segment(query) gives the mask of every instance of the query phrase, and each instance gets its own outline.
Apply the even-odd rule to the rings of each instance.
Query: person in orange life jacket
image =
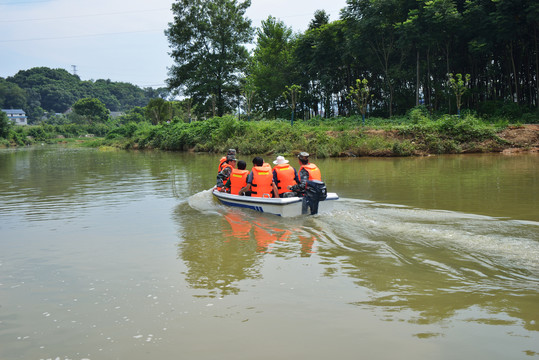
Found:
[[[228,156],[231,155],[236,155],[236,150],[234,149],[229,149],[226,156],[223,156],[219,161],[218,169],[218,173],[222,171],[226,163],[227,157]]]
[[[221,191],[225,191],[224,187],[224,183],[228,180],[233,169],[235,168],[236,164],[236,159],[234,155],[228,155],[225,163],[223,166],[223,170],[220,171],[217,176],[217,182],[216,184],[217,190]]]
[[[240,190],[247,185],[247,177],[249,172],[246,168],[246,162],[242,160],[237,162],[237,169],[233,169],[228,180],[225,185],[227,191],[234,195],[238,195]]]
[[[272,176],[271,166],[263,161],[262,157],[255,157],[253,160],[253,168],[247,179],[247,185],[239,191],[239,195],[246,195],[256,197],[263,197],[268,196],[278,197],[278,191]]]
[[[299,181],[297,185],[289,186],[288,188],[293,191],[301,195],[305,193],[307,181],[312,180],[316,180],[321,181],[321,173],[318,167],[314,164],[309,162],[309,154],[305,152],[301,152],[298,156],[298,159],[300,164],[299,177]]]
[[[289,161],[282,156],[278,156],[273,162],[276,166],[273,169],[273,179],[278,189],[279,197],[283,198],[284,197],[295,196],[295,192],[290,192],[289,187],[298,184],[299,180],[297,172],[293,167],[289,165]]]

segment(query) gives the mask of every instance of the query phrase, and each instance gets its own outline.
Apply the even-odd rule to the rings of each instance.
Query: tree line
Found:
[[[423,105],[432,112],[457,113],[455,94],[451,89],[450,74],[457,74],[467,80],[467,91],[461,97],[462,106],[482,114],[514,117],[539,110],[539,2],[531,0],[347,0],[347,6],[341,10],[340,18],[331,22],[323,9],[316,12],[306,31],[297,34],[282,21],[270,16],[256,29],[245,15],[251,0],[240,2],[234,0],[176,0],[173,5],[174,20],[166,31],[175,64],[170,70],[168,84],[170,89],[192,100],[195,113],[221,115],[239,108],[246,114],[261,117],[290,117],[291,107],[286,87],[297,86],[295,109],[301,118],[321,115],[325,117],[346,116],[359,112],[350,95],[359,79],[363,84],[366,80],[370,91],[369,112],[374,115],[388,117],[404,113],[414,106]],[[253,52],[246,50],[255,39]]]
[[[107,80],[85,81],[65,70],[42,67],[25,70],[5,79],[0,78],[0,108],[23,108],[33,123],[48,114],[63,113],[83,98],[96,98],[110,111],[129,111],[130,119],[160,123],[178,118],[186,122],[234,113],[249,119],[284,118],[308,119],[314,117],[350,116],[357,114],[379,117],[391,117],[404,114],[412,108],[421,105],[432,114],[455,114],[462,108],[483,115],[537,122],[539,114],[539,2],[529,0],[348,0],[338,19],[331,21],[325,10],[316,11],[306,31],[296,33],[280,19],[270,16],[255,28],[245,14],[251,0],[176,0],[172,5],[174,19],[165,31],[174,63],[169,70],[166,89],[140,88],[132,84]],[[176,94],[183,98],[181,104],[163,100]]]
[[[63,69],[53,69],[45,67],[37,67],[27,70],[22,70],[13,76],[5,79],[0,78],[0,107],[4,109],[24,109],[31,123],[39,121],[46,117],[48,118],[58,113],[64,113],[80,100],[87,98],[97,99],[110,111],[119,111],[124,112],[137,107],[145,107],[151,99],[167,97],[168,93],[167,89],[141,88],[133,84],[100,79],[96,80],[82,81],[77,75],[71,74]]]

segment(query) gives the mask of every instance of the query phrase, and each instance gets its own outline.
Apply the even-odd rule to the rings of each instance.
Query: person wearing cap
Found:
[[[218,169],[218,173],[222,171],[226,162],[227,158],[227,156],[232,155],[236,156],[236,150],[234,149],[228,149],[227,154],[227,155],[222,157],[219,161]]]
[[[257,156],[253,160],[253,167],[247,179],[247,185],[239,191],[239,195],[246,195],[254,197],[278,197],[278,191],[273,179],[271,166],[267,163],[264,163],[263,158]]]
[[[301,152],[298,156],[298,158],[300,165],[299,176],[299,180],[298,184],[293,186],[289,187],[289,189],[297,193],[303,194],[305,192],[305,188],[308,180],[316,180],[321,181],[321,173],[318,167],[313,163],[309,163],[309,154],[305,152]]]
[[[286,194],[296,195],[292,192],[290,192],[289,187],[293,186],[299,183],[298,175],[296,170],[291,166],[289,164],[289,160],[287,160],[282,156],[277,156],[276,160],[272,162],[276,165],[273,169],[273,179],[277,187],[278,191],[279,197],[284,197],[291,196]]]
[[[223,166],[223,169],[218,173],[216,186],[218,191],[225,191],[224,184],[229,178],[232,171],[235,168],[236,164],[236,160],[235,155],[227,155],[227,158]]]
[[[229,178],[225,185],[227,192],[229,189],[230,194],[239,195],[240,190],[247,185],[247,178],[250,172],[246,168],[246,162],[242,160],[237,161],[237,168],[233,169]]]

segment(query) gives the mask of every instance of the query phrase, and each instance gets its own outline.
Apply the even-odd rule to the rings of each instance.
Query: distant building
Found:
[[[10,120],[16,125],[28,125],[27,121],[27,117],[25,113],[22,109],[1,109],[1,111],[5,112]]]

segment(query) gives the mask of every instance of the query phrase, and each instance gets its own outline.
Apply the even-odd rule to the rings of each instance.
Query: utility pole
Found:
[[[71,65],[71,66],[73,70],[71,71],[73,71],[73,75],[77,75],[77,66],[75,65]]]

